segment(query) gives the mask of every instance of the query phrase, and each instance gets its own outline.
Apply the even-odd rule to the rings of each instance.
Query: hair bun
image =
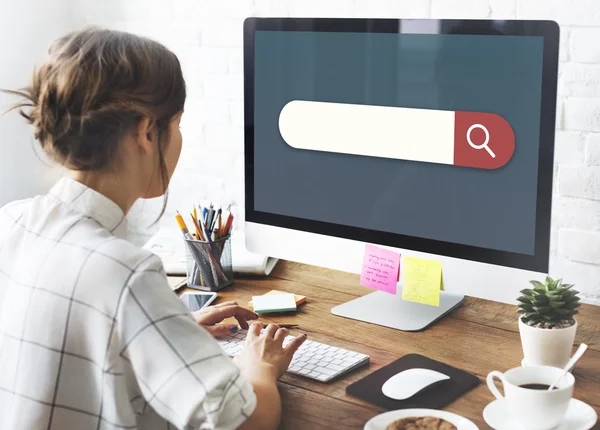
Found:
[[[162,124],[183,110],[185,99],[185,85],[179,62],[176,56],[162,45],[152,40],[121,32],[97,29],[86,29],[66,35],[52,44],[49,58],[34,74],[30,85],[21,92],[7,91],[22,97],[23,101],[15,106],[34,128],[34,135],[43,149],[57,161],[71,169],[82,170],[104,169],[111,164],[116,156],[121,139],[144,115]]]

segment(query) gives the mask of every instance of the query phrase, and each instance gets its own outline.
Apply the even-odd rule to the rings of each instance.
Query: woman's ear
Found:
[[[152,153],[154,147],[153,143],[156,135],[155,130],[155,122],[151,118],[147,117],[143,117],[138,124],[136,132],[136,142],[139,147],[144,153],[148,154]]]

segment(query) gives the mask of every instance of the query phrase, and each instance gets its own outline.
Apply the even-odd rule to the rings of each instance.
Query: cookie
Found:
[[[388,425],[385,430],[457,430],[457,428],[452,424],[442,419],[434,417],[410,417],[396,420]]]

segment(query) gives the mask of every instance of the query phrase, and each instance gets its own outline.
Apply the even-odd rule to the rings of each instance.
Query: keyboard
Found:
[[[306,340],[295,353],[287,372],[323,382],[328,382],[369,362],[370,357],[367,355],[308,340]],[[244,346],[247,330],[239,330],[237,333],[217,338],[221,347],[228,355],[232,357],[240,353]],[[283,346],[286,346],[294,337],[289,335],[284,340]]]

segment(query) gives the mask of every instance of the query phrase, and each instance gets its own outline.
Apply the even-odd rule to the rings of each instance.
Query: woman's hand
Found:
[[[261,335],[262,324],[258,323],[253,323],[248,332],[245,345],[241,353],[234,358],[234,362],[240,367],[242,374],[249,380],[253,382],[261,382],[274,381],[280,378],[287,370],[295,352],[307,338],[305,334],[295,337],[284,349],[283,342],[285,338],[289,333],[288,329],[280,328],[275,324],[270,324]]]
[[[236,332],[238,328],[236,325],[224,324],[220,324],[224,319],[228,318],[235,317],[242,329],[248,329],[248,320],[254,320],[259,317],[253,312],[240,306],[236,302],[231,301],[208,307],[192,313],[194,319],[215,337],[225,335]]]

